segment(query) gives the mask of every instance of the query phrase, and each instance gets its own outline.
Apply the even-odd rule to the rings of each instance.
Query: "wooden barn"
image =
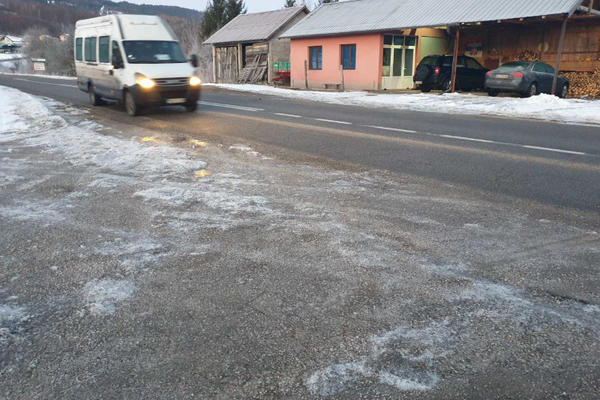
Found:
[[[251,83],[264,82],[273,83],[278,77],[273,67],[277,65],[289,65],[290,53],[290,39],[280,39],[279,35],[294,25],[306,16],[309,12],[306,7],[293,7],[274,11],[239,15],[205,41],[204,44],[212,45],[213,51],[213,74],[214,82],[221,83]]]

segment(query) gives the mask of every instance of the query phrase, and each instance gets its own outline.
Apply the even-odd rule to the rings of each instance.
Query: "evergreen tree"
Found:
[[[245,4],[243,0],[213,0],[208,3],[203,20],[201,29],[203,37],[208,37],[221,28],[238,15],[246,12]]]
[[[228,0],[226,6],[226,16],[227,20],[225,23],[229,22],[231,20],[237,16],[241,14],[245,14],[246,12],[246,8],[243,0]]]

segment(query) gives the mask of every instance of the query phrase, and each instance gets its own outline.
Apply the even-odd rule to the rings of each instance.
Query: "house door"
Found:
[[[392,35],[384,35],[383,58],[382,81],[382,89],[410,89],[414,87],[413,78],[417,38],[412,36]]]

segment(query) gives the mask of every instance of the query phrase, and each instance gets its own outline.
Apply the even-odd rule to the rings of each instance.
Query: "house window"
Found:
[[[321,70],[322,68],[322,46],[316,46],[314,47],[309,47],[309,66],[311,70]]]
[[[81,61],[83,60],[82,51],[82,46],[83,46],[82,42],[83,42],[82,38],[78,38],[76,39],[75,50],[75,57],[77,61]]]
[[[84,50],[85,54],[85,61],[90,62],[95,62],[97,61],[96,48],[96,44],[97,40],[96,37],[88,37],[90,38],[85,38],[85,46]]]
[[[104,63],[108,63],[110,62],[109,51],[110,40],[109,36],[101,36],[103,37],[99,37],[99,62]]]
[[[350,45],[342,45],[342,63],[343,69],[352,70],[356,69],[356,44]]]

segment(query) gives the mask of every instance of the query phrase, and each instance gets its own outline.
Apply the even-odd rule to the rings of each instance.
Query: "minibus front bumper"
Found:
[[[133,95],[138,105],[143,106],[184,105],[197,102],[199,100],[201,91],[201,85],[193,86],[189,84],[188,78],[174,78],[172,79],[159,79],[155,80],[155,86],[148,88],[144,88],[137,84],[129,88]]]

